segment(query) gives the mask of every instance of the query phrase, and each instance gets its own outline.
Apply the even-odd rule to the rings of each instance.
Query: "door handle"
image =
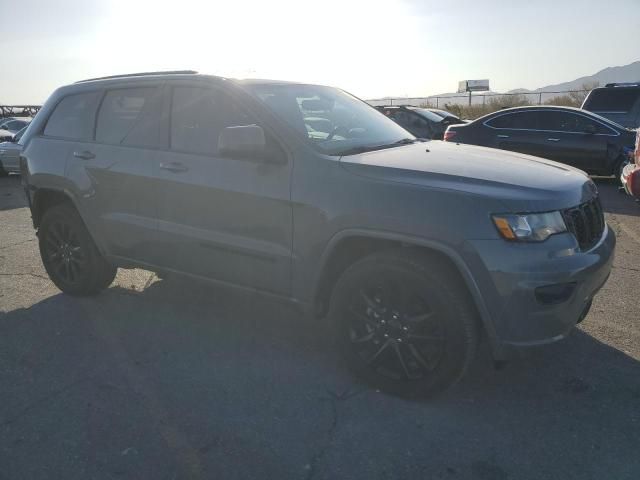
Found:
[[[78,152],[80,151],[75,151],[73,152],[73,156],[80,159],[87,160],[94,159],[96,155],[89,151],[85,150],[85,151]]]
[[[509,138],[509,135],[505,135],[499,134],[501,135],[497,135],[497,138]]]
[[[558,138],[547,138],[548,142],[549,141],[557,142],[561,140]]]
[[[177,173],[184,172],[188,171],[188,167],[183,164],[179,162],[171,162],[167,163],[160,163],[159,167],[162,169],[167,170],[173,173]]]

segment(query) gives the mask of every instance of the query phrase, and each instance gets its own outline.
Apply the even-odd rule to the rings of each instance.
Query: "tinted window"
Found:
[[[91,137],[93,128],[95,110],[98,97],[98,92],[85,93],[67,96],[58,104],[47,122],[44,132],[45,135],[61,137],[71,139],[87,139]]]
[[[256,123],[250,116],[241,110],[235,102],[218,90],[195,87],[174,87],[171,114],[171,148],[187,152],[215,155],[218,151],[217,146],[219,135],[223,129],[229,126],[251,125]]]
[[[633,107],[640,96],[640,89],[634,88],[628,88],[618,87],[608,89],[598,90],[594,90],[590,95],[584,107],[585,109],[598,112],[629,112]]]
[[[538,112],[515,112],[517,113],[512,113],[500,115],[491,119],[487,123],[488,125],[495,128],[524,129],[534,129],[538,128]]]
[[[22,128],[26,125],[26,122],[20,121],[11,121],[6,124],[7,129],[10,130],[18,130]]]
[[[441,122],[443,117],[431,111],[424,109],[416,109],[415,112],[427,119],[433,122]]]
[[[411,127],[411,120],[414,116],[404,111],[398,110],[390,112],[389,117],[400,125],[406,128]]]
[[[140,118],[146,105],[150,100],[156,88],[142,88],[120,89],[107,92],[100,107],[96,130],[96,141],[113,144],[132,144],[132,142],[128,141],[135,128],[140,124]],[[149,141],[136,142],[134,144],[148,144]]]
[[[545,130],[580,133],[586,132],[590,128],[595,129],[595,133],[601,133],[612,134],[613,132],[602,124],[584,116],[569,112],[542,111],[540,114],[540,129]]]

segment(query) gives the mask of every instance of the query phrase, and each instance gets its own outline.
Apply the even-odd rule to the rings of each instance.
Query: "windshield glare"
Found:
[[[261,101],[277,115],[294,129],[303,138],[321,152],[332,155],[339,155],[344,152],[393,144],[404,139],[416,139],[410,133],[364,102],[341,90],[329,87],[310,85],[281,85],[261,84],[246,86],[247,90]]]

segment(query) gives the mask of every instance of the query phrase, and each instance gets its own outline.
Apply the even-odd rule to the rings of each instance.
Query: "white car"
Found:
[[[20,173],[19,157],[22,147],[18,142],[27,128],[26,126],[6,141],[0,143],[0,176],[4,176],[10,173]]]

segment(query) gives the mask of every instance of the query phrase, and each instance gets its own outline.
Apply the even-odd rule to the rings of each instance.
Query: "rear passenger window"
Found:
[[[140,137],[141,117],[143,111],[153,95],[156,87],[147,87],[112,90],[107,92],[100,107],[96,129],[96,141],[111,144],[135,144],[146,145],[153,142],[151,138],[135,138],[131,143],[132,137]],[[149,137],[143,133],[142,137]]]
[[[240,109],[236,103],[221,91],[207,88],[193,87],[174,87],[171,114],[171,148],[185,152],[214,155],[218,153],[217,143],[220,132],[226,127],[233,126],[251,125],[256,123],[250,116]]]
[[[89,92],[80,94],[70,95],[62,99],[55,108],[48,120],[44,130],[44,135],[78,140],[89,139],[92,134],[96,106],[98,98],[98,92]]]
[[[564,112],[545,111],[540,112],[542,129],[552,131],[579,133],[585,133],[590,125],[595,129],[595,133],[613,134],[614,132],[600,123],[581,115],[569,112]]]
[[[487,125],[495,128],[516,129],[538,129],[538,112],[515,112],[517,113],[502,114],[487,121]]]

